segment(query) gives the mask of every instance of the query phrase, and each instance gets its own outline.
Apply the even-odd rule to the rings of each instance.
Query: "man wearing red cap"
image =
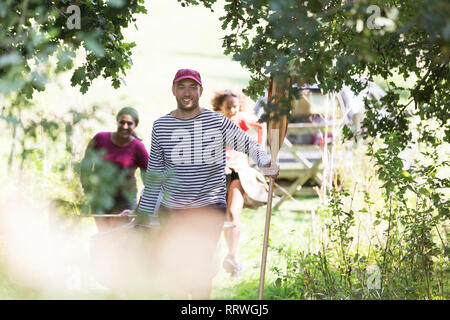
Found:
[[[213,274],[212,259],[225,221],[226,207],[225,145],[247,154],[256,162],[266,176],[277,176],[279,169],[278,165],[271,166],[270,157],[259,144],[248,136],[237,126],[222,114],[200,107],[199,100],[203,91],[202,81],[199,72],[189,69],[180,69],[173,79],[172,91],[177,101],[177,109],[161,117],[153,123],[150,154],[144,191],[138,209],[139,216],[147,215],[151,217],[158,215],[162,226],[158,243],[160,268],[174,281],[172,295],[186,298],[186,294],[190,293],[193,299],[209,299]]]
[[[172,112],[173,116],[182,119],[188,119],[196,116],[203,111],[199,106],[199,99],[203,91],[202,83],[200,74],[197,71],[189,69],[180,69],[176,74],[173,81],[172,91],[177,101],[177,109]]]

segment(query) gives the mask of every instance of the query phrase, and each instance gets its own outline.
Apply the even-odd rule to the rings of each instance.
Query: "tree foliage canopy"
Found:
[[[122,34],[122,30],[135,22],[135,14],[147,13],[143,5],[144,0],[66,0],[56,1],[26,0],[22,1],[12,0],[0,1],[0,93],[7,94],[14,92],[25,94],[28,98],[32,97],[34,90],[43,91],[49,79],[50,71],[59,72],[74,68],[75,51],[82,46],[87,51],[83,65],[74,70],[71,82],[73,86],[79,85],[82,92],[86,92],[94,79],[98,77],[110,78],[115,89],[120,86],[120,76],[132,65],[131,50],[135,44],[126,42]],[[48,62],[51,57],[56,58],[56,70],[48,70],[52,67]],[[72,20],[80,18],[79,24],[74,26]],[[75,10],[70,10],[76,6],[79,10],[79,17]]]
[[[344,84],[349,85],[358,93],[364,85],[358,79],[362,76],[372,81],[376,78],[388,80],[389,87],[384,102],[391,116],[382,127],[366,125],[367,133],[372,136],[397,129],[402,133],[408,124],[404,117],[404,110],[410,106],[424,119],[436,118],[442,127],[447,125],[449,112],[449,94],[450,26],[450,3],[441,0],[419,1],[400,0],[380,1],[372,0],[352,1],[332,0],[310,1],[286,0],[228,0],[225,5],[226,13],[222,18],[222,28],[229,32],[223,39],[224,50],[251,72],[252,78],[247,91],[254,98],[262,94],[267,85],[267,76],[298,77],[305,83],[318,83],[323,92],[338,91]],[[395,73],[405,79],[416,79],[412,85],[404,88],[390,80]],[[183,1],[188,4],[201,4],[210,8],[215,0]],[[446,129],[446,139],[450,139],[450,131]],[[409,139],[405,136],[402,140],[405,144]],[[400,99],[406,95],[409,100]]]

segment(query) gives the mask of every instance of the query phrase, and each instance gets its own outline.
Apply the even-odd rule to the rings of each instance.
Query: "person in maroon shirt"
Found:
[[[127,209],[132,210],[136,207],[136,197],[137,189],[135,175],[136,168],[140,168],[141,177],[144,178],[147,167],[149,155],[144,145],[136,135],[134,131],[139,122],[138,112],[134,108],[126,107],[119,111],[116,117],[117,123],[117,130],[114,132],[98,132],[89,143],[83,161],[87,161],[86,156],[89,150],[105,150],[104,160],[112,162],[118,169],[127,171],[126,182],[124,186],[120,187],[114,198],[114,205],[104,213],[108,214],[117,214]],[[122,218],[95,218],[96,224],[99,231],[105,231],[119,226],[130,221],[127,216]],[[82,171],[82,182],[86,180],[87,176],[93,171]]]

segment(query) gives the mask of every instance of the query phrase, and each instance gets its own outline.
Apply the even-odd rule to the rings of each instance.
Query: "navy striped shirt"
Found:
[[[150,154],[145,181],[145,185],[138,211],[155,216],[159,202],[166,207],[173,209],[196,208],[213,204],[222,204],[226,206],[225,145],[235,150],[246,153],[262,168],[271,158],[260,145],[230,120],[220,113],[206,109],[195,117],[185,120],[177,118],[169,114],[161,117],[154,122],[152,133]]]

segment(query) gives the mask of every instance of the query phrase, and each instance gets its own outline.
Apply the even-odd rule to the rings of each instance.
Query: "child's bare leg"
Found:
[[[242,210],[244,203],[244,199],[245,193],[243,189],[239,179],[234,179],[230,184],[228,194],[227,213],[228,217],[227,218],[235,224],[235,227],[225,229],[224,232],[225,239],[229,250],[228,256],[236,260],[238,255],[239,246],[240,228],[240,218]]]

